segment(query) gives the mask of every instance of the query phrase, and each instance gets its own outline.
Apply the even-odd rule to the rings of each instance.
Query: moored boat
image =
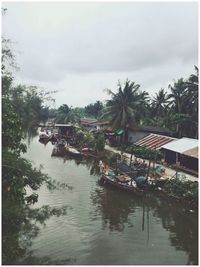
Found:
[[[49,140],[50,136],[45,132],[40,132],[39,135],[39,140]]]
[[[130,182],[132,181],[125,181],[127,182],[123,181],[117,180],[117,176],[111,176],[103,174],[102,176],[102,180],[106,183],[110,184],[120,189],[131,192],[144,192],[144,190],[143,189],[139,189],[134,181]]]
[[[81,152],[80,152],[75,148],[67,145],[65,146],[66,152],[68,152],[70,155],[75,156],[82,156]]]
[[[159,184],[152,178],[148,177],[148,179],[147,180],[145,176],[140,176],[132,178],[131,176],[127,175],[127,173],[118,173],[116,174],[111,168],[108,169],[102,173],[102,181],[105,183],[111,184],[112,185],[123,190],[125,190],[131,192],[143,192],[150,191],[158,189]]]

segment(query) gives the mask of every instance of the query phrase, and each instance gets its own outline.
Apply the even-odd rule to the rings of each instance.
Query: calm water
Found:
[[[34,255],[38,257],[49,257],[54,261],[67,263],[67,259],[70,259],[69,264],[83,265],[84,264],[100,265],[109,264],[115,265],[119,264],[124,265],[129,264],[133,265],[140,264],[144,265],[149,264],[158,265],[193,264],[197,264],[197,242],[198,238],[197,227],[198,226],[196,213],[186,213],[182,207],[174,203],[155,195],[137,196],[129,193],[123,192],[111,187],[99,185],[99,176],[96,174],[91,174],[91,167],[85,162],[78,164],[73,160],[64,160],[63,158],[51,157],[52,147],[50,143],[45,146],[38,142],[38,137],[34,137],[31,141],[26,157],[34,162],[36,166],[43,165],[44,171],[57,181],[64,182],[73,187],[73,190],[57,190],[50,192],[43,186],[39,191],[39,201],[35,206],[49,205],[52,207],[59,207],[67,205],[71,206],[66,215],[59,217],[52,217],[46,222],[46,226],[42,227],[38,235],[33,241],[31,249]]]

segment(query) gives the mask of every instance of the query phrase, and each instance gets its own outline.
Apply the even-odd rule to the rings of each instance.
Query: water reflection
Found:
[[[38,128],[36,127],[32,127],[34,126],[30,127],[24,128],[24,134],[23,132],[24,137],[27,141],[28,146],[30,146],[31,142],[34,138],[34,137],[38,136]]]
[[[67,210],[71,207],[65,206],[61,208],[52,208],[48,206],[44,206],[41,208],[33,209],[26,205],[18,203],[18,204],[7,202],[9,201],[4,201],[3,210],[3,216],[4,218],[2,227],[3,229],[3,242],[2,261],[4,265],[35,264],[52,264],[55,262],[49,257],[37,257],[33,255],[31,248],[34,238],[36,238],[40,232],[42,226],[45,226],[46,221],[50,219],[51,216],[56,216],[58,217],[67,214]],[[69,262],[73,262],[73,259],[64,259],[60,264],[69,264]],[[57,265],[59,262],[57,260]]]
[[[128,217],[130,212],[134,212],[135,207],[133,203],[133,198],[132,198],[127,194],[123,194],[122,198],[115,190],[110,187],[108,188],[104,188],[103,193],[102,191],[97,189],[96,191],[91,194],[91,198],[96,208],[94,216],[98,214],[102,214],[103,220],[102,219],[103,225],[103,229],[104,229],[108,226],[111,231],[115,230],[116,231],[123,231],[126,223],[130,226],[132,226],[132,224],[128,219]]]
[[[72,211],[58,220],[53,220],[50,217],[46,219],[47,225],[46,229],[40,229],[42,225],[35,221],[30,222],[40,228],[33,230],[29,224],[19,223],[15,222],[15,224],[21,226],[11,233],[10,247],[14,252],[20,240],[20,247],[22,241],[27,239],[31,242],[25,246],[25,254],[20,252],[21,260],[16,260],[15,264],[81,264],[177,264],[198,264],[197,215],[192,213],[190,214],[186,213],[183,206],[168,199],[161,197],[157,194],[136,195],[116,189],[111,186],[101,185],[99,182],[99,173],[98,162],[95,158],[89,157],[85,157],[78,159],[68,156],[56,158],[51,157],[52,144],[48,144],[46,147],[38,142],[38,136],[37,141],[33,142],[32,159],[36,158],[39,153],[41,155],[37,159],[38,164],[43,162],[45,167],[44,172],[49,171],[49,175],[53,175],[56,180],[62,182],[70,182],[74,188],[70,194],[66,193],[61,194],[60,192],[49,195],[46,191],[38,193],[43,195],[43,200],[52,205],[61,205],[65,203],[72,205]],[[55,242],[55,238],[59,237],[59,241]],[[37,255],[45,255],[43,258]],[[32,240],[35,240],[33,247]],[[12,239],[14,235],[16,239]]]
[[[103,223],[102,228],[104,229],[108,226],[110,231],[116,231],[123,232],[128,227],[135,227],[135,217],[138,216],[139,209],[142,213],[140,224],[142,226],[137,229],[146,232],[146,241],[149,242],[150,229],[149,228],[150,223],[152,223],[154,218],[160,218],[163,228],[169,231],[169,239],[171,243],[177,250],[184,251],[188,254],[188,260],[187,264],[198,264],[198,222],[196,214],[186,214],[182,206],[169,200],[164,199],[158,195],[151,193],[139,196],[132,195],[114,188],[108,186],[103,189],[103,191],[98,189],[91,194],[91,198],[96,208],[94,217],[98,214],[102,215]]]
[[[175,247],[177,251],[182,251],[186,252],[188,256],[188,260],[187,264],[198,264],[198,225],[197,214],[187,213],[182,205],[167,198],[162,197],[156,193],[141,194],[137,195],[122,191],[109,185],[101,185],[98,179],[95,190],[90,192],[90,197],[93,204],[93,209],[89,216],[92,221],[99,220],[100,215],[102,219],[102,230],[110,229],[108,231],[122,233],[127,231],[127,228],[137,228],[137,231],[145,234],[145,241],[147,245],[150,243],[151,229],[150,225],[154,224],[159,218],[159,224],[161,223],[162,227],[169,233],[168,236],[171,246]],[[74,161],[78,167],[80,165],[85,165],[91,175],[98,175],[99,171],[97,159],[90,157],[84,158],[81,160],[74,159],[71,157],[67,156],[63,158],[63,162],[70,161]]]

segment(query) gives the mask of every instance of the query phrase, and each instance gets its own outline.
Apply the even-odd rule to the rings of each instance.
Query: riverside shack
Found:
[[[161,149],[164,153],[164,157],[166,162],[171,165],[177,166],[178,169],[183,171],[197,176],[198,174],[198,139],[187,138],[183,137],[183,138],[176,140],[162,146]]]

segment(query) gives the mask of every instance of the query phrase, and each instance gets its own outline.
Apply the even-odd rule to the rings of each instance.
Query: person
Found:
[[[105,169],[105,175],[108,175],[109,169],[108,164],[106,162]]]
[[[100,159],[99,163],[100,173],[102,176],[104,169],[104,165],[102,161]]]

